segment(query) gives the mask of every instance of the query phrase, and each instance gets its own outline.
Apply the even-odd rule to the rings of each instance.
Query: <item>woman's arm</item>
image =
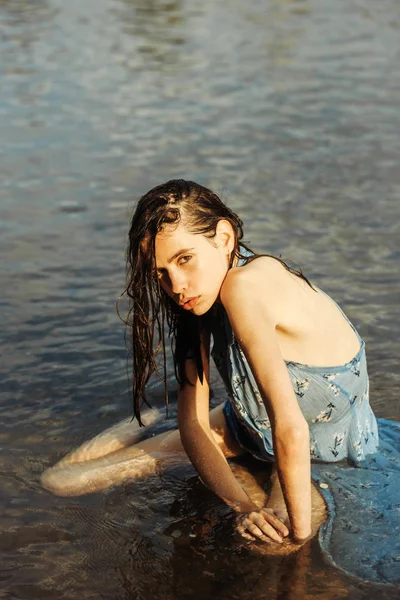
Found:
[[[244,512],[258,509],[239,484],[233,474],[222,451],[214,440],[210,426],[209,411],[209,335],[203,334],[201,342],[201,348],[204,371],[203,384],[199,379],[194,361],[188,359],[185,366],[187,376],[190,383],[180,386],[178,398],[178,423],[182,444],[188,456],[203,482],[236,511]]]
[[[283,536],[288,534],[287,528],[283,524],[274,514],[264,514],[260,517],[260,509],[248,496],[233,474],[221,449],[213,438],[209,420],[209,340],[204,335],[201,346],[204,369],[203,385],[199,380],[194,362],[189,359],[186,364],[186,373],[189,380],[193,385],[187,383],[179,389],[178,408],[178,423],[182,444],[188,456],[203,482],[236,512],[249,514],[250,521],[258,523],[261,533],[253,533],[264,539],[268,538],[280,542]],[[244,528],[251,531],[252,523],[249,527]]]
[[[311,534],[311,484],[309,438],[309,430],[294,393],[285,363],[280,352],[276,330],[277,321],[275,316],[279,311],[278,305],[283,301],[278,294],[274,296],[273,281],[266,279],[263,267],[253,264],[251,269],[236,269],[229,272],[221,291],[221,299],[227,311],[234,333],[247,358],[265,403],[272,429],[274,449],[279,477],[292,528],[292,536],[297,542],[306,538]]]

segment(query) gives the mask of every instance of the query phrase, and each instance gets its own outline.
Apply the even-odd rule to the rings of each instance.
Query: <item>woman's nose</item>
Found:
[[[172,293],[177,295],[181,293],[184,291],[186,283],[183,273],[176,272],[170,274],[170,281]]]

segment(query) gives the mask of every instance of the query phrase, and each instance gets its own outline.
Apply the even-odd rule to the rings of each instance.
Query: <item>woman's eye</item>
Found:
[[[190,255],[184,255],[179,258],[178,264],[182,265],[185,264],[191,260],[192,256]]]

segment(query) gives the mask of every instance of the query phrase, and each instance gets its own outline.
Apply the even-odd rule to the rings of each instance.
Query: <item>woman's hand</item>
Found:
[[[267,542],[276,541],[274,542],[282,543],[284,537],[289,536],[289,530],[285,524],[280,520],[273,509],[263,508],[261,509],[252,511],[238,516],[236,520],[236,529],[239,534],[246,539],[253,541],[257,539]]]

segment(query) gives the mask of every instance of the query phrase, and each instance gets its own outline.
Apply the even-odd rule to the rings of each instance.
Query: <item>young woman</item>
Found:
[[[378,442],[377,423],[369,405],[367,372],[364,343],[353,326],[332,299],[308,281],[303,274],[276,257],[254,254],[242,241],[242,222],[213,192],[193,182],[174,180],[154,188],[140,199],[132,219],[129,236],[127,293],[131,302],[129,320],[132,338],[134,410],[139,424],[146,383],[153,372],[158,370],[156,342],[165,362],[165,325],[169,326],[179,390],[178,405],[178,429],[135,444],[137,433],[132,423],[124,422],[98,436],[45,472],[42,479],[44,486],[61,495],[81,494],[105,488],[128,478],[142,477],[153,470],[157,459],[184,450],[204,483],[238,514],[238,530],[245,537],[281,543],[285,538],[295,545],[302,543],[314,533],[325,517],[323,499],[313,488],[311,480],[311,462],[360,461],[377,450]],[[251,490],[246,492],[235,477],[226,459],[247,451],[262,460],[274,463],[271,494],[265,503],[257,502]],[[210,347],[213,358],[226,387],[229,400],[209,412]]]

